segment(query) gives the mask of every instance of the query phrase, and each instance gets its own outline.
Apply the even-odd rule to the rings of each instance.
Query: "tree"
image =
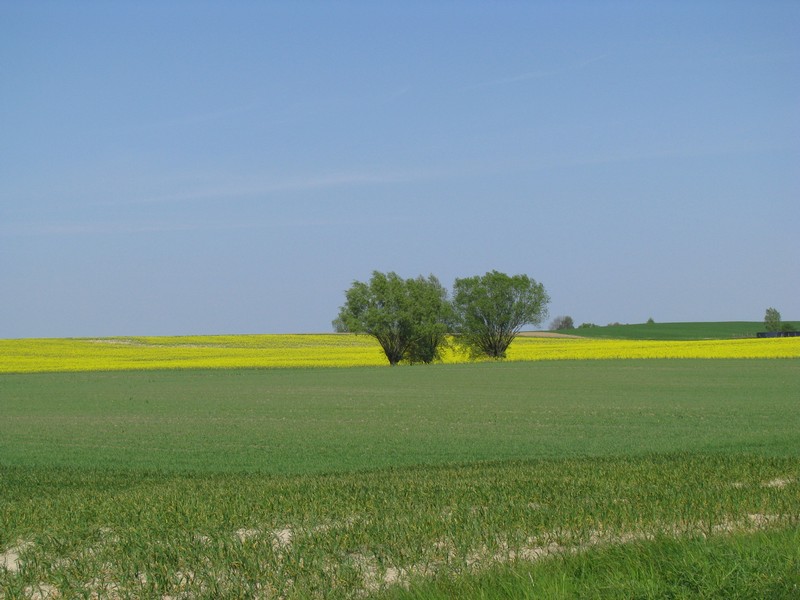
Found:
[[[345,294],[345,302],[333,324],[335,331],[369,334],[377,339],[392,366],[405,359],[411,362],[430,362],[439,356],[439,349],[447,330],[446,320],[450,310],[446,291],[434,276],[405,280],[393,272],[385,274],[375,271],[368,283],[355,281]]]
[[[766,310],[764,321],[766,330],[770,332],[774,332],[781,331],[781,316],[778,310],[771,307]]]
[[[553,331],[563,330],[574,329],[574,322],[571,316],[559,316],[554,319],[550,324],[549,329]]]
[[[542,285],[526,275],[509,276],[496,270],[484,275],[455,280],[453,294],[453,305],[455,320],[455,331],[460,334],[458,342],[468,347],[473,354],[503,359],[508,347],[524,325],[537,325],[548,315],[546,306],[550,299]]]
[[[430,275],[427,279],[421,276],[406,281],[411,303],[411,316],[415,331],[411,344],[407,351],[405,358],[412,363],[429,363],[441,358],[440,351],[446,342],[446,338],[449,328],[452,323],[452,307],[447,297],[447,291],[435,276]]]
[[[345,295],[346,299],[333,326],[340,331],[356,333],[365,333],[376,338],[383,349],[391,365],[395,365],[402,359],[411,343],[413,326],[410,320],[408,295],[404,280],[392,272],[385,274],[374,271],[369,283],[355,281]]]

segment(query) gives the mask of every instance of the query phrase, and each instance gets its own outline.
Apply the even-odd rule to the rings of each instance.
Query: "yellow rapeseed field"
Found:
[[[379,345],[370,336],[343,334],[273,334],[267,335],[140,337],[0,340],[0,373],[17,373],[112,370],[222,368],[340,367],[386,365],[387,361]],[[599,359],[694,358],[800,358],[800,338],[680,341],[602,340],[588,339],[519,337],[509,348],[508,361]],[[452,347],[444,351],[443,363],[467,362],[471,358],[464,352]]]
[[[278,367],[338,367],[358,365],[379,365],[386,362],[381,349],[370,337],[338,334],[317,335],[244,335],[222,336],[140,337],[84,339],[42,339],[0,340],[0,372],[92,371],[100,370],[219,368]]]
[[[800,338],[777,338],[761,339],[751,338],[716,340],[685,340],[681,341],[604,339],[545,338],[520,337],[509,347],[508,360],[564,360],[587,359],[677,359],[685,358],[702,359],[734,358],[739,359],[764,358],[800,358]]]

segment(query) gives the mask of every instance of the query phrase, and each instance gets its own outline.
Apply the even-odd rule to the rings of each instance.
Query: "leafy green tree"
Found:
[[[766,310],[764,321],[766,330],[770,332],[774,332],[781,331],[781,316],[778,310],[771,307]]]
[[[356,333],[364,333],[375,337],[383,349],[391,365],[395,365],[403,358],[413,339],[413,327],[411,322],[409,301],[405,281],[393,272],[386,274],[375,271],[368,283],[355,281],[345,294],[346,299],[333,326],[338,330]]]
[[[435,276],[431,275],[427,278],[419,277],[415,279],[410,279],[406,281],[411,302],[411,316],[414,327],[414,336],[405,358],[412,363],[429,363],[441,358],[440,351],[446,344],[446,337],[452,322],[452,307],[448,299],[447,291]]]
[[[453,305],[455,316],[455,331],[460,334],[458,342],[469,348],[473,354],[503,359],[508,347],[524,325],[538,325],[547,315],[547,305],[550,299],[542,284],[524,274],[511,276],[492,270],[484,275],[455,280],[453,294]]]
[[[345,294],[345,302],[333,324],[336,331],[368,334],[376,338],[392,366],[403,360],[411,362],[431,362],[439,356],[439,349],[447,332],[447,320],[450,310],[446,291],[434,276],[405,280],[393,272],[385,274],[375,271],[368,283],[355,281]]]

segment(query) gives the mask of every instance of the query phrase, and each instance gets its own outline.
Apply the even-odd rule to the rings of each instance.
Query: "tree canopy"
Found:
[[[439,357],[439,349],[444,341],[451,312],[446,290],[434,275],[405,280],[394,272],[384,273],[374,271],[368,283],[355,281],[345,294],[345,302],[333,323],[336,330],[371,335],[377,339],[392,366],[403,360],[428,363]]]
[[[781,331],[782,322],[781,313],[776,309],[772,307],[766,309],[764,321],[766,330],[770,332],[774,332]]]
[[[504,359],[508,347],[524,325],[538,325],[547,315],[548,296],[542,284],[524,274],[511,276],[495,271],[491,271],[482,276],[456,279],[453,292],[453,307],[455,315],[455,331],[460,334],[459,342],[466,346],[475,354]]]
[[[411,305],[411,316],[415,331],[411,344],[405,358],[412,363],[416,362],[429,363],[440,358],[440,350],[445,345],[448,332],[452,322],[452,307],[448,299],[448,293],[435,276],[429,274],[428,278],[419,277],[406,281]]]
[[[548,296],[542,284],[525,275],[510,276],[496,271],[455,281],[452,302],[448,298],[448,293],[435,276],[404,279],[394,272],[384,273],[374,271],[368,282],[355,281],[345,293],[345,302],[333,324],[336,331],[371,335],[378,341],[392,366],[404,361],[411,363],[429,363],[439,358],[441,350],[447,343],[449,333],[458,334],[458,343],[466,347],[474,355],[504,358],[508,347],[524,325],[538,325],[547,315]]]

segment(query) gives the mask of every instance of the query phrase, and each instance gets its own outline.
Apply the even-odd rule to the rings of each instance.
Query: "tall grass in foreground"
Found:
[[[795,539],[800,516],[800,460],[746,456],[700,456],[676,455],[628,458],[539,460],[442,467],[421,467],[329,475],[272,477],[259,475],[164,474],[149,472],[0,468],[0,588],[5,599],[33,596],[37,591],[62,597],[189,598],[349,598],[376,595],[432,579],[440,589],[479,589],[495,569],[514,569],[499,577],[510,586],[523,564],[551,560],[565,578],[575,571],[591,584],[605,586],[606,573],[589,574],[589,557],[599,556],[602,564],[632,568],[645,563],[639,552],[672,552],[664,561],[664,569],[681,570],[679,561],[702,547],[692,542],[707,538],[724,547],[729,536],[765,532],[776,553],[784,555]],[[737,551],[716,560],[712,571],[725,574],[740,567]],[[628,586],[620,576],[614,582],[616,593],[630,596],[649,575],[645,572]],[[788,574],[774,576],[770,586],[787,594],[797,582]],[[614,552],[630,553],[618,560]]]
[[[666,598],[737,600],[788,600],[800,597],[800,528],[730,534],[712,537],[690,536],[685,538],[663,537],[624,544],[610,544],[589,550],[552,557],[548,560],[495,565],[484,571],[451,578],[439,577],[433,580],[417,579],[407,588],[394,587],[381,596],[386,600],[449,600],[455,598],[494,600],[532,600],[570,598],[592,598],[614,600],[621,598],[636,598],[658,600]]]

